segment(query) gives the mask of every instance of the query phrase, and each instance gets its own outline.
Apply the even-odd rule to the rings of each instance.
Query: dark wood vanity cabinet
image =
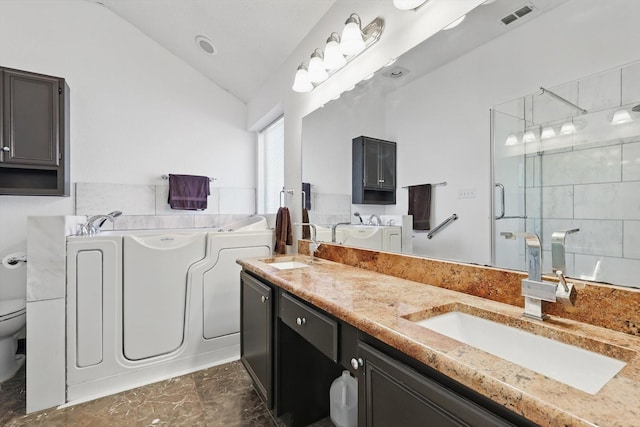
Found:
[[[352,203],[357,204],[396,204],[396,145],[397,143],[363,136],[352,139]]]
[[[242,271],[241,276],[241,360],[253,381],[257,391],[269,409],[273,406],[273,314],[274,291],[272,287]]]
[[[426,376],[422,375],[408,366],[364,343],[359,344],[359,355],[363,362],[363,373],[360,380],[365,382],[359,386],[360,426],[373,427],[382,427],[394,425],[406,427],[419,427],[430,425],[441,427],[456,426],[477,426],[496,427],[513,425]]]
[[[330,412],[329,390],[333,381],[340,376],[343,370],[349,370],[358,382],[358,427],[417,426],[514,426],[532,427],[536,425],[513,412],[341,320],[276,286],[242,271],[241,276],[241,358],[255,385],[256,390],[282,424],[291,427],[306,426],[328,417]]]
[[[0,67],[0,194],[65,196],[69,195],[69,88],[63,78]]]

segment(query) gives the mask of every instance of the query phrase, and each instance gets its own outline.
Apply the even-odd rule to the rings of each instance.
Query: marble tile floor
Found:
[[[229,363],[134,389],[62,409],[51,409],[24,415],[26,398],[25,387],[25,367],[21,369],[15,377],[1,384],[0,393],[0,426],[12,427],[33,426],[59,427],[66,426],[196,426],[213,427],[217,426],[240,427],[278,426],[254,390],[250,379],[239,360]],[[314,427],[324,427],[333,426],[328,419],[315,424]]]

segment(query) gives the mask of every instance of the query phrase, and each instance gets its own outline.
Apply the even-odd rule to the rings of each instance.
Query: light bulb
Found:
[[[353,14],[347,21],[342,33],[340,45],[341,50],[344,55],[349,56],[353,55],[364,49],[365,43],[363,39],[359,21],[356,21]]]
[[[572,134],[576,132],[576,128],[575,124],[571,121],[566,121],[568,122],[563,123],[560,130],[560,134],[565,135]]]
[[[551,127],[546,127],[542,129],[541,135],[541,139],[548,139],[556,136],[556,134],[555,130]]]
[[[505,142],[505,146],[512,146],[518,144],[518,139],[516,135],[512,134],[511,134],[509,135],[508,135]]]
[[[323,64],[325,69],[331,71],[336,70],[346,65],[346,60],[340,48],[337,37],[332,36],[328,39],[325,47],[324,58]]]
[[[318,52],[314,52],[311,56],[310,63],[309,61],[308,76],[309,80],[313,83],[320,83],[324,81],[328,78],[328,74],[324,66],[322,56]]]
[[[295,92],[304,93],[309,92],[313,90],[313,85],[309,79],[308,72],[304,65],[300,65],[297,70],[292,88]]]
[[[612,125],[616,125],[626,123],[632,121],[629,111],[625,109],[621,109],[621,110],[616,111],[613,116],[611,122]]]
[[[534,142],[536,139],[536,137],[533,131],[527,131],[523,136],[523,143],[527,143]]]
[[[393,0],[393,3],[396,8],[402,10],[408,10],[415,9],[419,7],[427,1],[428,0]]]

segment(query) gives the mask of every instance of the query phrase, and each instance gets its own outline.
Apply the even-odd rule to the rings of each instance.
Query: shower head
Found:
[[[359,218],[361,224],[363,224],[363,221],[361,216],[359,212],[355,212],[354,215],[354,216],[358,217],[358,220]]]

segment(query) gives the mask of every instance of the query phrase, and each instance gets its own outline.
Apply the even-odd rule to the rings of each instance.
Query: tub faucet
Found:
[[[523,237],[527,245],[528,273],[528,278],[521,281],[521,292],[524,297],[524,316],[539,320],[544,320],[549,317],[545,312],[546,302],[554,302],[559,301],[567,304],[575,299],[575,292],[565,291],[564,287],[559,287],[558,283],[543,281],[541,272],[542,260],[542,254],[540,240],[537,234],[531,233],[501,232],[502,236],[508,239],[515,239],[518,237]]]
[[[334,243],[336,242],[336,230],[338,226],[343,225],[351,225],[351,222],[340,222],[335,224],[331,226],[332,234],[331,242]]]
[[[107,219],[113,223],[115,218],[121,215],[123,213],[120,211],[115,211],[105,215],[103,214],[91,216],[85,225],[82,225],[78,234],[84,236],[94,236],[98,234],[102,225]]]
[[[376,214],[371,214],[369,218],[369,223],[370,225],[375,225],[379,226],[382,225],[382,222],[380,217]],[[373,219],[377,220],[376,221],[375,224],[374,224]]]

